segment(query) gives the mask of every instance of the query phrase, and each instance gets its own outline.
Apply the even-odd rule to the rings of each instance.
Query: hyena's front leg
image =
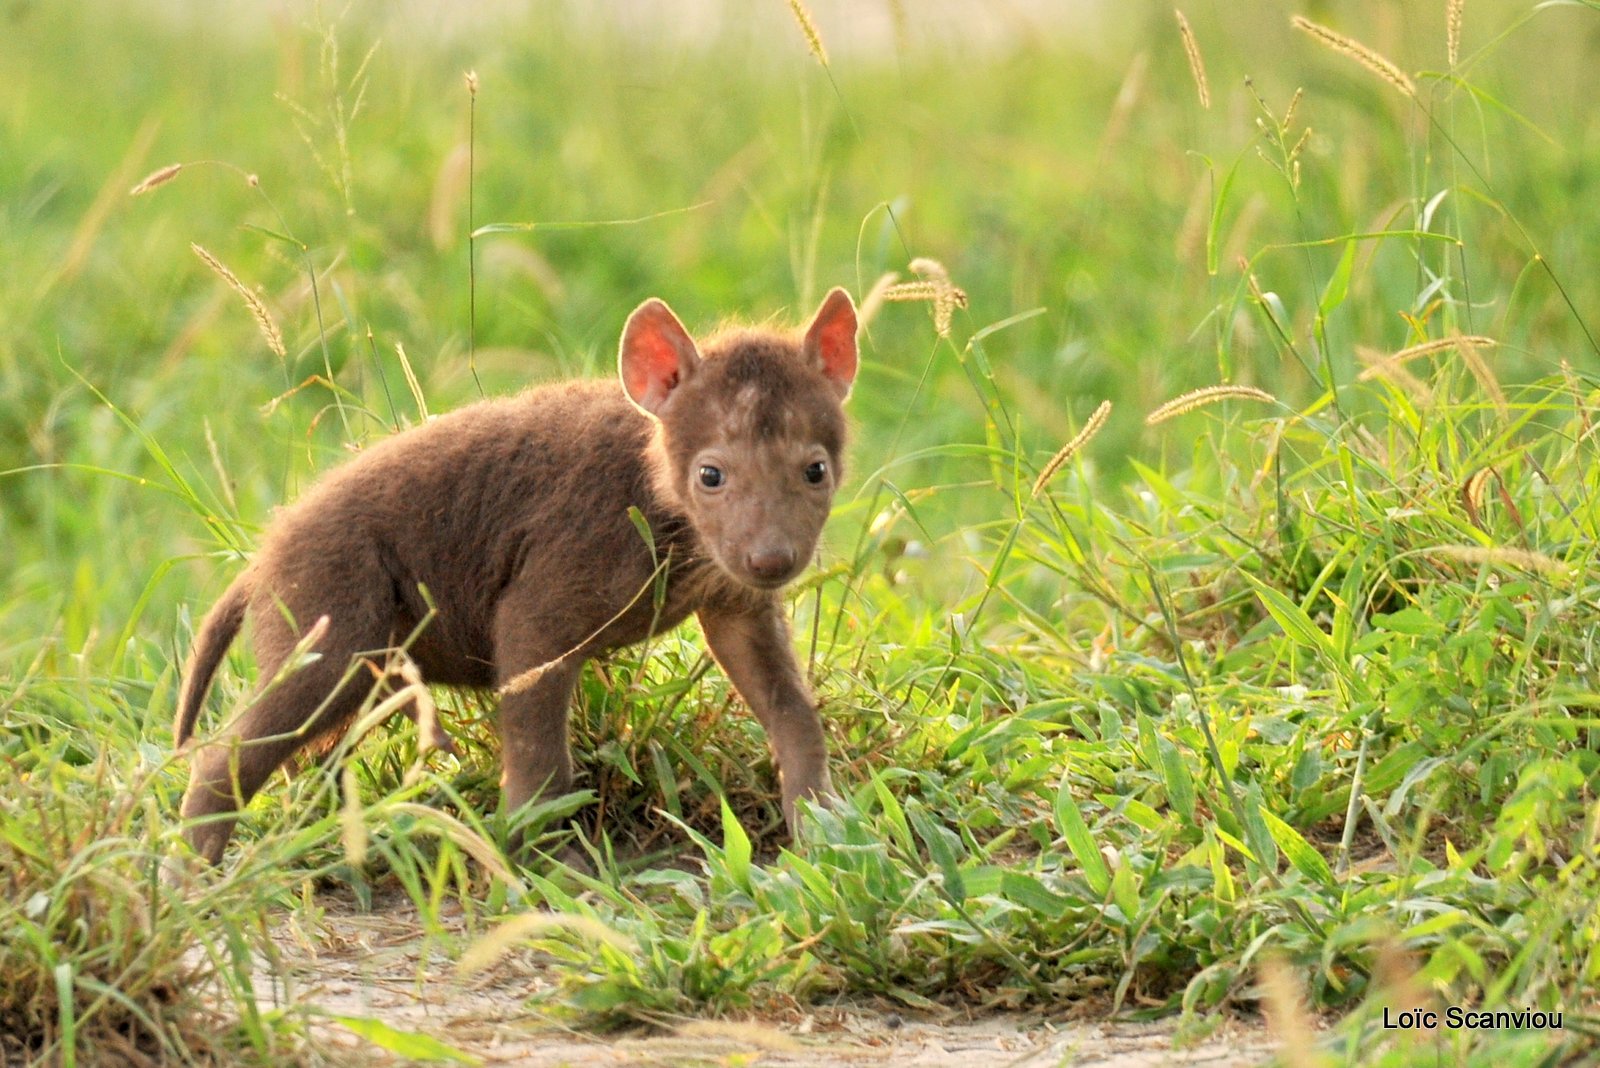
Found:
[[[828,769],[826,740],[820,716],[793,653],[788,625],[776,596],[750,611],[704,608],[698,614],[708,645],[720,666],[766,730],[780,776],[783,814],[792,835],[796,832],[795,801],[802,797],[825,802],[833,793]]]

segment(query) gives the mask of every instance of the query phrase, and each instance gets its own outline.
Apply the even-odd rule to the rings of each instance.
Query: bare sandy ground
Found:
[[[428,954],[423,924],[409,901],[392,895],[370,914],[330,897],[318,901],[325,911],[314,925],[290,919],[278,931],[279,974],[288,977],[289,997],[332,1014],[375,1018],[398,1030],[426,1034],[489,1064],[543,1068],[636,1065],[802,1066],[816,1068],[886,1064],[931,1068],[966,1066],[1136,1068],[1179,1066],[1226,1068],[1267,1063],[1274,1047],[1265,1030],[1228,1021],[1201,1044],[1175,1047],[1175,1022],[1143,1023],[1066,1020],[1035,1014],[952,1015],[941,1019],[899,1012],[886,1005],[801,1006],[774,1017],[743,1021],[674,1020],[671,1029],[600,1036],[563,1027],[528,1006],[527,999],[550,985],[550,977],[530,954],[475,977],[458,979],[452,959]],[[384,1055],[330,1019],[317,1027],[322,1039],[349,1052],[352,1062],[384,1063]],[[456,919],[446,918],[447,929],[462,930]],[[261,990],[269,989],[263,965]]]

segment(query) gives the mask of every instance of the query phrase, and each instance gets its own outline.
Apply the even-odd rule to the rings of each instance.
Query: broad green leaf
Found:
[[[1213,880],[1213,894],[1219,902],[1229,903],[1236,899],[1237,893],[1233,876],[1226,862],[1226,853],[1221,842],[1213,839],[1209,843],[1206,851]]]
[[[1262,816],[1264,810],[1259,786],[1252,782],[1245,792],[1242,815],[1245,821],[1244,836],[1257,855],[1258,861],[1267,870],[1274,872],[1278,871],[1279,850]]]
[[[1402,934],[1402,939],[1407,942],[1428,937],[1464,925],[1471,925],[1472,919],[1468,913],[1460,909],[1453,909],[1431,917],[1408,928]]]
[[[459,1064],[478,1065],[483,1063],[480,1058],[425,1034],[397,1029],[375,1018],[330,1014],[330,1018],[365,1040],[387,1051],[411,1061],[446,1061]]]
[[[942,875],[946,894],[953,902],[962,903],[967,899],[966,887],[959,865],[957,850],[959,839],[947,828],[934,819],[918,801],[911,799],[906,803],[905,810],[912,825],[928,850],[930,857]]]
[[[1437,756],[1420,761],[1409,770],[1399,786],[1391,794],[1384,807],[1384,817],[1395,818],[1404,806],[1408,795],[1413,787],[1424,781],[1438,768],[1450,765],[1453,757]]]
[[[1135,798],[1124,798],[1122,802],[1122,812],[1130,821],[1145,831],[1160,832],[1166,828],[1169,817],[1164,816],[1149,805]]]
[[[1331,888],[1336,885],[1333,873],[1326,860],[1298,831],[1266,808],[1260,808],[1260,814],[1274,841],[1295,868],[1309,879]]]
[[[1298,644],[1320,654],[1332,662],[1336,660],[1329,637],[1318,628],[1302,608],[1292,600],[1274,588],[1264,583],[1247,573],[1243,573],[1269,613],[1289,637]]]
[[[1219,268],[1219,252],[1223,215],[1229,201],[1229,194],[1236,178],[1240,163],[1244,157],[1242,152],[1229,168],[1214,198],[1206,238],[1206,267],[1208,275],[1215,276]]]
[[[1104,860],[1071,793],[1069,778],[1063,775],[1057,794],[1054,807],[1058,825],[1070,851],[1077,860],[1092,891],[1103,900],[1111,885],[1111,876]]]
[[[1196,796],[1192,777],[1176,744],[1167,738],[1158,736],[1157,744],[1160,755],[1165,782],[1170,802],[1191,826],[1195,822]]]
[[[1212,830],[1216,835],[1219,841],[1225,844],[1246,859],[1253,862],[1257,860],[1254,850],[1243,841],[1219,827],[1213,825]]]
[[[873,788],[891,832],[894,836],[897,844],[907,855],[915,854],[915,844],[902,807],[879,775],[874,775],[871,780]]]
[[[1000,877],[1000,891],[1006,899],[1052,920],[1060,920],[1073,904],[1072,900],[1051,890],[1035,877],[1020,872],[1005,870]]]
[[[1413,607],[1408,607],[1397,612],[1388,614],[1375,614],[1372,618],[1373,627],[1383,631],[1412,636],[1430,636],[1442,633],[1444,629],[1443,623],[1432,614]]]
[[[1346,242],[1343,253],[1319,300],[1319,316],[1325,317],[1340,305],[1347,298],[1358,243],[1353,239]]]
[[[1124,864],[1119,866],[1111,881],[1111,895],[1114,902],[1126,918],[1130,926],[1136,924],[1140,915],[1141,903],[1136,878],[1131,866]]]
[[[751,892],[751,868],[752,846],[748,836],[724,798],[721,803],[723,835],[723,859],[730,881],[747,894]]]

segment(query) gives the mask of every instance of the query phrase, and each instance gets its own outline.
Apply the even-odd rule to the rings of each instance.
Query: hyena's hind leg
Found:
[[[298,633],[274,604],[253,612],[254,641],[263,683],[246,710],[216,737],[196,742],[191,759],[191,776],[182,807],[186,838],[201,857],[213,864],[219,863],[241,810],[282,763],[304,747],[327,746],[353,718],[374,686],[374,675],[357,657],[386,646],[389,620],[329,620],[324,633],[301,645],[313,632]],[[297,649],[307,654],[297,666],[284,667]]]

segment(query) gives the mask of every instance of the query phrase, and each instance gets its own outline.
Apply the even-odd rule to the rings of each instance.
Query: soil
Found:
[[[287,980],[289,997],[331,1014],[377,1019],[395,1030],[426,1035],[491,1064],[546,1068],[633,1065],[803,1066],[810,1068],[888,1064],[930,1068],[983,1065],[1031,1068],[1068,1065],[1101,1068],[1156,1068],[1163,1065],[1226,1068],[1267,1063],[1276,1047],[1264,1028],[1227,1020],[1202,1041],[1178,1047],[1175,1020],[1151,1023],[1083,1020],[1019,1013],[919,1015],[883,1003],[798,1006],[767,1017],[739,1021],[679,1019],[660,1029],[605,1035],[570,1029],[528,1007],[529,998],[552,985],[553,973],[532,954],[513,955],[491,970],[463,980],[455,975],[454,960],[429,950],[424,923],[409,901],[396,893],[363,912],[348,897],[319,897],[320,915],[309,925],[298,912],[281,926],[274,939],[281,957],[272,971]],[[315,1028],[321,1041],[348,1054],[352,1062],[409,1063],[403,1056],[391,1059],[332,1019],[320,1019]],[[459,936],[465,931],[458,915],[445,914],[443,934]],[[257,989],[272,990],[264,963]]]

